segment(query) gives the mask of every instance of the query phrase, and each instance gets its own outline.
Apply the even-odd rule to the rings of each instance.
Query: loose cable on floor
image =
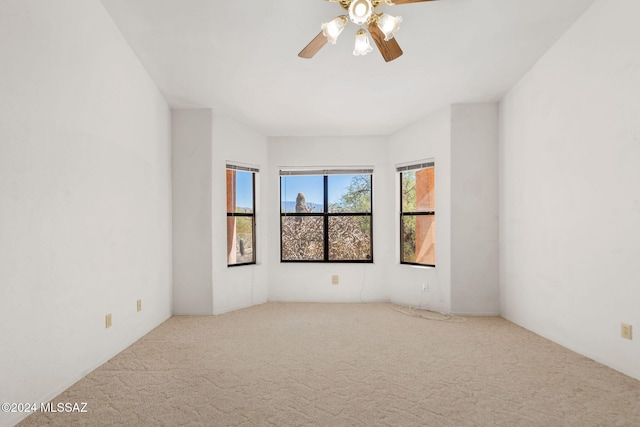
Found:
[[[367,265],[363,263],[363,267],[362,282],[359,297],[361,303],[364,303],[363,297],[364,287],[365,289],[366,271]]]
[[[420,319],[436,321],[456,323],[463,323],[467,320],[462,317],[447,313],[433,311],[417,307],[410,307],[397,305],[392,307],[393,310],[399,312],[408,316],[415,317]]]

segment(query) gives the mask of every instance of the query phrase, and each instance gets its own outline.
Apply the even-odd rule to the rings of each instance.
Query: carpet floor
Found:
[[[86,413],[35,413],[19,425],[24,426],[115,425],[278,426],[640,426],[640,381],[626,376],[497,317],[449,318],[425,312],[427,319],[406,315],[392,304],[342,304],[270,303],[217,316],[174,316],[58,396],[53,402],[87,402]]]

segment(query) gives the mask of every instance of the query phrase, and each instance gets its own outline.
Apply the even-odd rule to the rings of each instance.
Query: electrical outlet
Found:
[[[631,340],[632,338],[632,325],[624,323],[622,323],[621,326],[621,334],[622,338],[628,339]]]
[[[110,328],[112,325],[112,314],[110,313],[105,316],[105,328]]]
[[[137,312],[143,311],[142,310],[142,301],[143,300],[139,299],[137,301]]]
[[[332,278],[332,284],[334,285],[338,285],[339,283],[339,276],[337,275],[333,275]]]
[[[423,283],[422,286],[423,292],[427,292],[428,288],[427,284],[425,283]]]

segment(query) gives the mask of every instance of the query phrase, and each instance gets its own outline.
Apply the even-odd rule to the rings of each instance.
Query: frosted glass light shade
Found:
[[[402,16],[395,17],[385,13],[378,18],[377,23],[379,29],[383,32],[385,36],[384,40],[387,41],[393,38],[395,34],[399,29],[402,21]]]
[[[324,35],[327,39],[329,43],[335,45],[338,37],[346,26],[348,22],[347,17],[343,15],[335,18],[327,23],[323,23],[321,27]]]
[[[366,23],[371,16],[373,12],[373,6],[370,0],[353,0],[350,5],[348,10],[349,14],[349,19],[356,24],[359,25]]]
[[[361,55],[365,55],[373,50],[373,49],[370,43],[369,38],[367,34],[363,29],[359,29],[356,34],[355,43],[355,48],[353,52],[353,55],[357,56]]]

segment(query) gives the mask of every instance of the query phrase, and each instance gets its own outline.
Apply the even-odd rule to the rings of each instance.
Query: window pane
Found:
[[[329,212],[371,213],[371,175],[367,174],[358,174],[356,175],[328,175],[328,190]]]
[[[434,183],[434,168],[432,167],[427,168],[416,171],[415,176],[415,212],[435,212]]]
[[[416,202],[416,171],[407,171],[401,173],[402,186],[401,190],[402,204],[402,212],[415,212]]]
[[[236,213],[252,213],[254,208],[253,205],[253,173],[244,171],[235,171],[236,175]]]
[[[232,236],[227,242],[228,265],[251,263],[255,262],[255,254],[253,246],[254,238],[254,224],[253,217],[227,217],[228,235]]]
[[[254,209],[253,184],[253,173],[249,172],[232,170],[227,170],[226,173],[227,195],[227,213],[253,213]]]
[[[402,245],[401,262],[431,265],[435,265],[435,215],[404,215],[402,218]]]
[[[329,260],[334,261],[339,261],[372,260],[371,229],[371,216],[333,216],[329,218]]]
[[[322,217],[308,216],[300,217],[282,217],[282,260],[292,261],[297,260],[324,260],[324,222]]]
[[[302,212],[309,212],[320,213],[324,211],[324,177],[320,175],[312,175],[308,176],[281,176],[281,213]]]
[[[414,171],[410,171],[402,172],[402,212],[435,212],[434,172],[434,168],[430,167]]]

